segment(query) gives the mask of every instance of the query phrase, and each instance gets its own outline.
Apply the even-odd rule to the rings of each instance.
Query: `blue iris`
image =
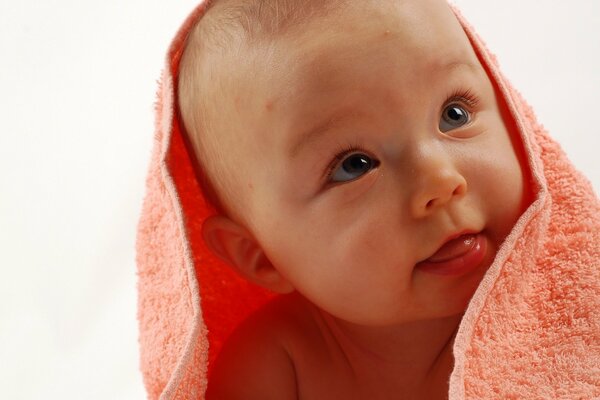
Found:
[[[441,132],[446,132],[460,127],[465,125],[470,121],[470,117],[468,111],[461,106],[457,104],[449,104],[444,110],[440,119],[439,128]]]
[[[347,182],[358,178],[367,173],[376,166],[374,161],[367,155],[360,153],[354,153],[345,158],[338,168],[334,172],[331,177],[332,182]]]

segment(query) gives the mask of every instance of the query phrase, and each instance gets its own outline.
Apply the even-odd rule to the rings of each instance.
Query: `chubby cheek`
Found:
[[[506,136],[494,144],[496,150],[487,157],[476,170],[471,171],[474,175],[470,184],[474,189],[476,185],[482,189],[477,190],[480,201],[488,216],[488,227],[494,235],[496,240],[500,242],[508,235],[519,217],[524,212],[525,204],[525,188],[524,175],[520,164],[510,142]]]
[[[369,318],[374,309],[389,309],[388,304],[398,304],[398,296],[409,283],[410,272],[403,267],[401,255],[404,249],[399,248],[401,231],[394,235],[389,232],[389,215],[387,225],[380,206],[378,215],[377,208],[364,208],[374,210],[371,214],[367,211],[342,218],[334,212],[323,212],[318,215],[336,215],[336,217],[295,220],[293,232],[285,237],[279,236],[272,249],[273,261],[284,275],[298,291],[315,303],[332,314],[350,319],[359,318]]]

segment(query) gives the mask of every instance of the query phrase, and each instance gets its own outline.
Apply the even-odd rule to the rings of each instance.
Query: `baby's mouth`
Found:
[[[465,232],[464,234],[447,241],[431,256],[425,260],[418,262],[415,267],[420,271],[437,275],[456,276],[464,274],[477,268],[484,260],[487,250],[487,241],[485,235],[478,233]]]
[[[443,262],[463,255],[472,249],[476,242],[476,234],[470,233],[460,236],[447,242],[441,247],[430,257],[423,261],[430,262]]]

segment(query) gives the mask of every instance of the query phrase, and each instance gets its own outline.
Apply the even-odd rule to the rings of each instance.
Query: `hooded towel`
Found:
[[[453,349],[455,361],[449,387],[449,399],[600,399],[600,204],[589,181],[575,169],[559,146],[537,121],[531,109],[500,72],[495,58],[458,11],[454,10],[477,55],[508,106],[526,157],[526,171],[534,198],[501,247],[470,302],[459,327]],[[136,246],[138,274],[138,306],[140,363],[149,399],[204,399],[209,368],[226,338],[239,323],[274,295],[242,279],[209,252],[201,238],[201,227],[205,218],[215,212],[206,200],[196,178],[177,111],[176,93],[178,70],[185,40],[192,27],[204,13],[206,6],[204,1],[186,19],[170,46],[158,91],[153,149],[146,181],[146,192],[139,221]]]

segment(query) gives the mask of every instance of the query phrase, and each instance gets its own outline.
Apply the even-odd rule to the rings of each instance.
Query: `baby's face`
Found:
[[[228,129],[236,132],[237,149],[230,160],[239,168],[239,185],[249,200],[247,211],[249,227],[271,261],[299,292],[325,311],[351,322],[378,325],[449,316],[463,311],[502,242],[522,212],[525,204],[523,174],[511,140],[510,126],[493,87],[457,20],[443,0],[421,0],[396,2],[366,2],[335,15],[335,19],[314,21],[304,30],[276,40],[273,45],[247,51],[247,66],[223,70],[239,77],[231,122],[227,122]],[[416,268],[417,263],[432,256],[450,236],[465,231],[480,232],[486,254],[476,268],[457,275],[436,275]]]

